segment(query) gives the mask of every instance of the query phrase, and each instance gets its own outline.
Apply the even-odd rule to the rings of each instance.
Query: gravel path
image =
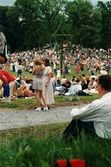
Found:
[[[47,111],[41,111],[39,112],[34,110],[15,110],[10,109],[6,111],[0,111],[0,130],[4,130],[8,129],[24,127],[29,126],[33,126],[46,124],[59,123],[61,122],[62,123],[71,121],[71,117],[70,113],[71,109],[76,107],[80,108],[86,104],[83,104],[78,106],[73,106],[63,107],[53,108]]]

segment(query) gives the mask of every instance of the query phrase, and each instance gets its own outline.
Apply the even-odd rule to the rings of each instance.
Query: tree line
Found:
[[[102,48],[107,49],[111,47],[111,1],[106,2],[98,1],[97,5],[93,6],[89,0],[75,0],[71,1],[65,0],[16,0],[12,6],[0,6],[0,29],[5,35],[7,40],[8,48],[11,52],[27,50],[30,50],[34,48],[40,49],[47,44],[51,45],[55,42],[59,44],[68,43],[72,43],[81,45],[82,47],[91,48]]]

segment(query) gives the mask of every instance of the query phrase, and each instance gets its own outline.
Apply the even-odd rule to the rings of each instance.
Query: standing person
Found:
[[[45,69],[45,67],[41,59],[35,59],[34,62],[35,66],[32,72],[33,76],[34,74],[35,76],[33,80],[33,81],[32,85],[33,83],[32,87],[35,91],[37,103],[38,107],[37,105],[36,111],[40,111],[41,109],[40,103],[40,99],[41,97],[44,103],[44,110],[48,110],[47,103],[46,105],[46,100],[43,94],[43,86],[44,82],[43,81],[43,77]]]
[[[84,71],[84,66],[83,62],[80,62],[80,70],[83,71]]]
[[[79,109],[80,108],[73,108],[71,112],[72,120],[63,133],[63,138],[67,139],[70,135],[74,137],[76,137],[80,135],[81,130],[85,130],[83,131],[90,134],[94,134],[102,138],[111,138],[111,76],[107,74],[108,75],[103,75],[99,76],[98,81],[98,85],[97,89],[99,94],[101,98],[93,101],[93,102]]]
[[[9,71],[3,70],[1,68],[0,73],[0,78],[2,81],[2,83],[1,87],[5,85],[9,85],[9,89],[10,95],[4,99],[1,100],[1,102],[11,102],[11,98],[13,90],[14,85],[16,81],[16,78],[8,72]]]
[[[54,94],[56,87],[56,78],[54,76],[54,71],[52,71],[51,76],[51,80],[53,91]]]
[[[79,63],[77,61],[75,68],[75,73],[78,74],[79,72]]]
[[[57,79],[60,79],[61,77],[61,71],[59,67],[57,70]]]
[[[22,76],[23,67],[21,62],[19,62],[17,66],[17,70],[18,76]]]
[[[57,69],[56,60],[53,61],[54,74],[57,75]]]
[[[0,64],[5,64],[7,61],[7,44],[5,35],[0,31]]]
[[[106,67],[106,71],[109,75],[110,71],[110,67],[111,69],[109,62],[107,62]]]
[[[44,86],[43,93],[46,99],[47,104],[48,106],[48,110],[50,108],[49,105],[54,103],[54,97],[52,85],[51,80],[52,70],[50,66],[49,59],[45,59],[44,62],[45,66],[46,66],[43,79],[44,79]]]
[[[18,72],[18,62],[15,60],[14,62],[15,72]]]

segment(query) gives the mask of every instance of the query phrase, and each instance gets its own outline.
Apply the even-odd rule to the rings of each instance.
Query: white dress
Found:
[[[43,90],[44,86],[43,83],[44,85],[43,79],[44,71],[46,70],[41,70],[43,71],[36,71],[35,74],[33,81],[33,82],[32,86],[34,90]]]
[[[57,78],[60,78],[61,76],[61,71],[59,70],[57,70]]]
[[[43,75],[44,84],[43,93],[46,99],[47,104],[53,104],[54,102],[54,97],[52,85],[51,80],[47,87],[45,87],[45,85],[48,80],[48,73],[49,75],[52,71],[51,67],[49,66],[48,65],[45,69],[44,76]]]

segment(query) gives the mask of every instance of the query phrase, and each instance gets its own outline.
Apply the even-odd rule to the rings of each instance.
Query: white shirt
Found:
[[[62,78],[61,80],[61,84],[65,84],[65,83],[67,79],[66,78]]]
[[[95,100],[91,103],[80,109],[76,108],[72,109],[71,114],[71,115],[73,118],[74,119],[79,119],[84,122],[92,121],[94,124],[95,131],[98,136],[104,138],[111,138],[111,92],[107,93],[101,98],[96,100]]]

